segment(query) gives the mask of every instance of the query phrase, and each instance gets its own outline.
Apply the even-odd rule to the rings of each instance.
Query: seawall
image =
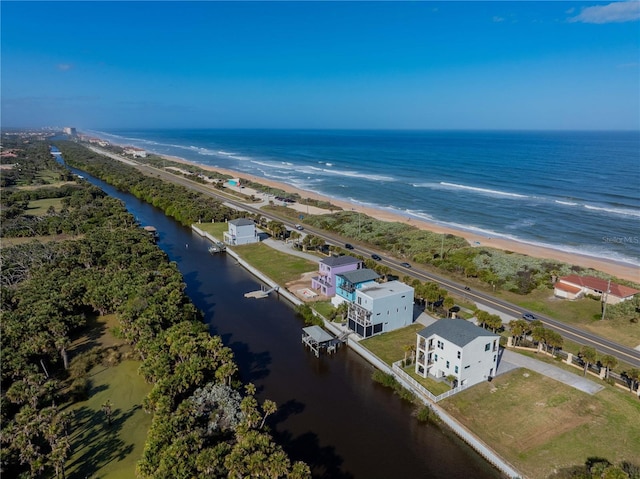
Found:
[[[525,479],[525,476],[517,472],[514,467],[509,464],[476,437],[454,418],[410,383],[402,374],[398,374],[394,369],[361,345],[358,341],[348,336],[346,342],[350,348],[377,369],[391,375],[405,388],[410,391],[435,413],[443,423],[447,425],[454,433],[497,469],[511,479]],[[270,288],[279,287],[278,293],[295,306],[305,304],[301,300],[263,273],[245,261],[233,250],[227,247],[226,254],[230,255],[242,266]],[[337,337],[342,335],[349,330],[340,325],[329,321],[314,311],[315,315],[322,318],[324,328]],[[196,225],[192,225],[192,229],[198,234],[215,243],[218,239],[200,229]]]

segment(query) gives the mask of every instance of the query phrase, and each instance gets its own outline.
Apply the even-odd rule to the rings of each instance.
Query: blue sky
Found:
[[[423,2],[81,2],[1,2],[1,123],[3,127],[74,126],[78,128],[328,128],[461,129],[640,129],[640,2],[473,1]]]

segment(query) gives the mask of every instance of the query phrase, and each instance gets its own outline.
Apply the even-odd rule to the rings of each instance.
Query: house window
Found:
[[[450,366],[450,362],[448,361],[446,361],[446,368],[448,369]]]
[[[460,359],[461,357],[461,351],[458,351],[457,354],[457,359]]]
[[[456,365],[454,370],[456,374],[459,372],[459,367],[457,366]]]
[[[438,355],[436,354],[434,354],[434,361],[437,361],[438,359]]]
[[[497,357],[495,354],[493,357],[493,362],[496,362]]]
[[[491,347],[491,343],[487,343],[485,347],[485,351],[490,351]]]

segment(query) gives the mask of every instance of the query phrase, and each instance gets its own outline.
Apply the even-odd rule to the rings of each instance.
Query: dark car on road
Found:
[[[525,313],[522,315],[523,319],[524,319],[528,321],[534,321],[536,318],[533,314],[529,313]]]
[[[405,262],[404,262],[400,264],[402,265],[401,266],[405,267],[406,268],[411,268],[411,265],[409,263]]]
[[[372,253],[371,258],[377,261],[380,261],[382,259],[379,255],[375,254],[373,254]]]
[[[351,243],[346,243],[345,246],[345,248],[349,250],[353,250],[354,249],[353,245],[349,244]]]

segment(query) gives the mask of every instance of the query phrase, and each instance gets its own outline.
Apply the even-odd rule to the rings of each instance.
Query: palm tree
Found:
[[[515,345],[519,344],[522,338],[528,329],[528,325],[526,321],[522,319],[518,319],[510,321],[508,325],[512,335],[515,339]]]
[[[631,370],[627,372],[626,376],[627,376],[629,380],[630,392],[633,392],[634,388],[640,379],[640,370],[636,368],[632,368]]]
[[[111,426],[112,422],[113,405],[112,404],[110,400],[109,399],[104,403],[102,404],[101,408],[107,420],[109,426]]]
[[[618,362],[617,358],[611,355],[603,355],[600,360],[602,364],[606,369],[605,372],[605,379],[609,379],[609,373],[611,368],[613,368],[617,366]]]
[[[594,347],[586,346],[582,346],[578,354],[580,358],[584,361],[584,369],[583,376],[586,376],[586,373],[590,364],[595,363],[597,356],[597,352]]]
[[[562,347],[564,339],[560,334],[552,330],[548,330],[547,335],[547,341],[548,345],[552,347],[552,354],[555,355],[557,349]]]
[[[262,407],[264,415],[263,416],[259,429],[262,429],[265,423],[267,417],[277,411],[277,406],[275,402],[267,399],[263,403]]]

